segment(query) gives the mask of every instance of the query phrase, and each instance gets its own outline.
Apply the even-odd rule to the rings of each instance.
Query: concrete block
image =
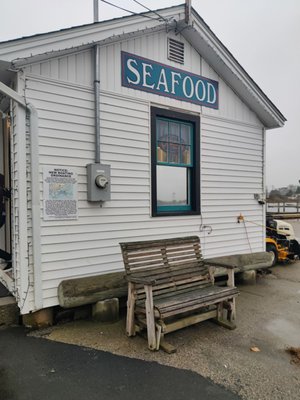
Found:
[[[26,314],[22,316],[23,324],[27,327],[36,329],[41,328],[42,328],[53,325],[53,308],[51,307],[52,308],[47,308],[28,314]]]
[[[11,296],[7,296],[7,297],[0,298],[0,325],[15,325],[19,323],[19,309],[16,302],[15,298]]]
[[[119,299],[117,298],[111,298],[113,299],[108,299],[100,301],[99,301],[93,305],[92,312],[92,318],[95,320],[103,322],[113,322],[118,320],[119,318]]]
[[[247,271],[246,271],[239,273],[238,281],[243,283],[250,284],[255,284],[256,282],[256,278],[257,274],[256,270],[249,270]]]

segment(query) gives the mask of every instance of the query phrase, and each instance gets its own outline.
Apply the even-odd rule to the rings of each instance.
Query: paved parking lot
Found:
[[[157,362],[161,364],[192,371],[228,388],[248,400],[299,400],[300,386],[300,366],[292,363],[290,356],[285,350],[290,346],[300,347],[300,261],[284,266],[272,267],[272,274],[261,275],[254,284],[238,284],[241,293],[237,300],[237,329],[233,331],[227,330],[208,321],[173,333],[167,336],[168,341],[177,347],[177,353],[171,355],[161,352],[150,352],[144,339],[139,337],[128,339],[125,334],[125,324],[124,319],[114,324],[103,324],[90,321],[79,321],[54,327],[44,333],[48,339],[81,345],[137,359]],[[249,349],[256,346],[260,352],[253,352]]]
[[[25,333],[23,328],[0,329],[0,400],[83,400],[130,400],[135,399],[160,400],[164,399],[180,400],[184,399],[193,400],[239,400],[238,396],[193,372],[160,365],[154,362],[150,362],[114,355],[108,352],[50,341],[39,338],[28,337]]]

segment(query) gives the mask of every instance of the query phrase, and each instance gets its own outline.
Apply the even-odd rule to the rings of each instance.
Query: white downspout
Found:
[[[30,149],[31,171],[31,191],[32,213],[32,235],[33,257],[34,279],[34,286],[35,308],[37,310],[43,308],[41,280],[41,265],[40,234],[41,230],[40,223],[40,200],[39,177],[39,151],[38,128],[38,114],[36,108],[31,104],[26,104],[25,99],[16,92],[1,82],[0,83],[0,92],[8,97],[29,111],[30,116],[29,117],[30,122],[29,126],[30,134]]]
[[[35,308],[38,309],[43,309],[42,287],[41,264],[42,266],[41,253],[41,245],[40,240],[41,236],[40,211],[40,189],[39,184],[40,180],[39,173],[39,145],[38,122],[38,114],[36,108],[31,103],[27,103],[27,108],[30,114],[29,118],[30,120],[29,128],[30,132],[31,180],[31,192],[32,214],[32,244],[33,258],[34,280],[34,286]]]
[[[263,144],[263,153],[262,151],[263,159],[263,165],[262,172],[263,176],[262,181],[262,198],[265,199],[265,203],[262,210],[263,214],[263,219],[262,223],[263,229],[263,251],[266,251],[266,214],[267,210],[266,187],[266,140],[266,128],[262,128]]]

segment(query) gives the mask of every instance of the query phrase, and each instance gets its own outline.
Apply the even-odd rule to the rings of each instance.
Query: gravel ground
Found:
[[[272,269],[272,274],[266,274],[258,277],[255,284],[238,284],[241,293],[237,300],[237,329],[233,331],[227,330],[208,321],[199,324],[168,335],[167,340],[177,348],[177,353],[169,355],[163,352],[149,352],[146,341],[140,337],[130,338],[125,337],[125,319],[113,324],[106,324],[89,321],[78,321],[53,327],[49,329],[32,333],[34,335],[41,335],[51,340],[80,345],[134,358],[158,362],[162,364],[194,371],[233,391],[248,400],[295,400],[300,398],[300,366],[291,362],[291,357],[285,350],[290,346],[300,347],[300,285],[300,262],[295,262],[285,266],[278,266]],[[249,349],[255,345],[260,351],[255,353]]]

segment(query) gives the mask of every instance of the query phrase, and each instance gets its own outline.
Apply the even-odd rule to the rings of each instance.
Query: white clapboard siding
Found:
[[[92,84],[93,80],[90,50],[28,67],[26,83],[26,98],[36,106],[39,116],[40,193],[43,200],[42,169],[43,165],[74,167],[78,175],[78,220],[66,221],[41,221],[42,284],[44,307],[58,304],[57,287],[62,280],[122,270],[123,266],[118,242],[190,235],[200,235],[204,254],[208,257],[263,250],[263,209],[254,199],[254,193],[263,193],[263,141],[262,128],[254,113],[245,106],[236,95],[206,63],[200,55],[179,35],[175,39],[185,42],[185,64],[181,66],[167,59],[166,33],[162,32],[118,43],[101,48],[100,72],[101,76],[101,92],[100,96],[101,162],[111,165],[111,201],[104,203],[102,208],[86,201],[86,164],[94,162],[94,98]],[[150,105],[173,107],[184,112],[193,112],[201,117],[201,216],[151,218]],[[220,110],[212,110],[189,103],[152,94],[121,87],[120,50],[126,51],[204,76],[218,80],[220,85]],[[241,214],[245,216],[245,223],[237,224],[237,217]],[[28,186],[29,216],[31,211],[29,174]],[[31,238],[31,221],[28,220],[28,238]]]
[[[235,123],[231,121],[219,120],[215,117],[203,116],[201,126],[201,154],[202,158],[201,169],[201,200],[204,223],[212,226],[213,231],[210,237],[205,237],[205,245],[207,254],[214,253],[221,256],[223,252],[224,241],[234,243],[235,253],[243,253],[263,250],[263,230],[264,220],[263,208],[254,198],[254,193],[263,193],[263,137],[261,128],[247,124]],[[245,223],[237,223],[237,217],[241,214],[245,217]]]
[[[83,51],[64,57],[52,58],[46,61],[41,63],[37,63],[29,66],[28,70],[31,74],[40,75],[56,80],[66,81],[71,82],[77,82],[84,85],[91,85],[93,81],[92,56],[92,51],[91,49]]]

